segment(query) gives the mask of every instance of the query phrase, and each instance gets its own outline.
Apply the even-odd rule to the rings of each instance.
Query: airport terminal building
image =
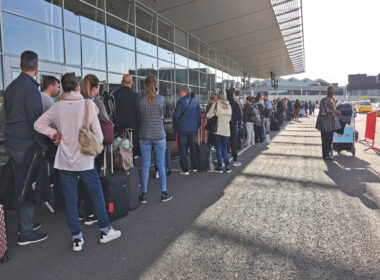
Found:
[[[4,161],[4,150],[2,144],[4,124],[3,91],[19,74],[20,54],[26,50],[32,50],[39,55],[39,73],[37,77],[39,83],[45,75],[53,75],[59,78],[66,72],[74,72],[81,77],[91,73],[96,75],[102,82],[104,90],[112,90],[119,87],[123,74],[128,73],[133,76],[135,90],[140,94],[144,94],[144,78],[148,75],[156,75],[159,80],[159,91],[167,100],[167,113],[166,118],[170,118],[178,98],[178,89],[180,85],[189,85],[199,102],[205,104],[213,91],[234,87],[239,88],[246,76],[268,79],[271,72],[278,76],[300,73],[305,70],[302,7],[302,0],[175,0],[0,0],[1,33],[0,53],[0,163]]]

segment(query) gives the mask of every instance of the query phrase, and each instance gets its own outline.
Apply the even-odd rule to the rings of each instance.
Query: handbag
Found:
[[[89,112],[88,107],[89,102],[85,100],[85,113],[83,125],[81,129],[80,128],[79,139],[80,149],[81,153],[85,154],[86,155],[90,155],[95,157],[101,153],[103,149],[103,145],[99,142],[98,138],[89,130],[88,116]]]
[[[112,146],[113,160],[113,165],[116,170],[122,170],[127,171],[132,168],[134,167],[133,160],[133,146],[131,143],[132,135],[132,131],[128,129],[125,129],[123,135],[123,137],[120,142],[115,140],[116,144]]]
[[[187,110],[189,107],[191,103],[193,98],[191,97],[189,102],[185,109],[182,111],[180,116],[178,120],[178,124],[179,124],[184,114]],[[173,122],[172,127],[174,132],[177,132],[178,128],[177,130],[177,124]]]
[[[218,119],[216,115],[217,105],[217,103],[215,103],[214,112],[215,115],[212,118],[208,119],[206,124],[205,129],[210,132],[215,133],[217,130],[218,123]]]

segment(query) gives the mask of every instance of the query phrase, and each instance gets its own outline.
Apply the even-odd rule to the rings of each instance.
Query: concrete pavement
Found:
[[[183,176],[176,173],[168,178],[168,189],[174,196],[173,200],[165,204],[159,203],[159,189],[157,180],[151,180],[147,204],[132,212],[126,218],[113,223],[124,232],[121,238],[107,245],[99,245],[96,226],[83,227],[86,243],[81,253],[71,253],[69,233],[62,212],[52,215],[42,209],[38,215],[49,235],[47,242],[23,247],[16,246],[16,231],[15,213],[10,212],[9,235],[11,262],[0,265],[1,279],[95,279],[380,279],[380,156],[373,151],[363,152],[365,146],[357,144],[357,158],[344,153],[331,163],[321,160],[320,134],[314,128],[315,118],[301,118],[302,122],[288,125],[274,137],[269,145],[259,144],[250,148],[241,155],[242,167],[233,169],[232,174],[200,173]],[[359,116],[359,133],[363,135],[363,116]]]

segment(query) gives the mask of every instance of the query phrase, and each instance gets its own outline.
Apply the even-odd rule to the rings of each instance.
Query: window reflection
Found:
[[[158,55],[160,59],[164,59],[173,63],[174,63],[174,45],[171,43],[162,39],[159,39],[159,44]]]
[[[81,65],[81,58],[80,39],[80,35],[75,34],[70,32],[66,32],[65,34],[66,46],[66,60],[67,64],[80,65]]]
[[[105,57],[105,44],[102,42],[85,37],[82,36],[82,48],[83,66],[86,67],[100,69],[105,70],[106,66]]]
[[[8,0],[2,0],[2,8],[15,12],[28,17],[34,18],[47,23],[55,25],[62,26],[62,0],[38,0],[30,1]]]
[[[198,39],[196,39],[196,38],[192,36],[188,36],[189,40],[189,50],[197,54],[199,53],[199,47],[198,43],[199,43]]]
[[[180,46],[186,48],[187,48],[187,33],[184,31],[176,27],[175,30],[175,43]]]
[[[174,34],[174,25],[160,18],[158,20],[158,35],[163,38],[171,42],[173,42]]]
[[[100,39],[104,40],[105,37],[104,33],[104,29],[105,17],[104,12],[100,11],[81,2],[73,0],[65,0],[65,9],[64,13],[65,19],[65,27],[72,30]]]
[[[208,102],[208,92],[206,88],[200,88],[199,103],[202,104],[207,104]]]
[[[119,72],[132,74],[130,70],[135,70],[135,52],[131,51],[110,45],[108,45],[108,67],[109,71]]]
[[[116,18],[111,16],[107,16],[107,38],[108,42],[110,42],[130,49],[134,50],[135,48],[134,27]]]
[[[174,83],[160,81],[159,84],[159,93],[165,97],[166,102],[165,115],[165,119],[171,120],[175,107],[176,100],[175,99]]]
[[[199,85],[199,72],[195,70],[189,69],[189,84],[197,86]]]
[[[206,87],[207,85],[207,74],[200,72],[200,86],[202,87]]]
[[[140,54],[137,54],[137,70],[138,76],[143,76],[145,77],[149,75],[154,75],[156,78],[157,76],[157,61],[155,58]]]
[[[188,77],[187,79],[188,73],[188,69],[185,67],[181,67],[183,66],[176,65],[176,82],[178,83],[187,84],[188,82]]]
[[[3,12],[4,47],[6,53],[9,53],[19,55],[27,49],[31,50],[37,53],[40,59],[48,60],[62,63],[64,62],[63,51],[63,35],[62,30],[53,27],[29,20]],[[22,38],[22,43],[20,42],[20,38]]]
[[[82,0],[94,6],[96,6],[96,7],[104,10],[104,0]],[[65,4],[66,2],[66,0],[65,0]],[[110,0],[106,0],[108,1]]]
[[[174,81],[174,65],[171,63],[165,61],[159,60],[159,79],[162,80],[170,81]]]
[[[180,65],[188,67],[187,66],[187,51],[185,49],[177,48],[176,47],[175,62],[176,64],[180,64]]]
[[[194,54],[190,52],[189,53],[189,68],[196,69],[198,70],[199,68],[199,56]]]
[[[133,13],[134,15],[133,1],[127,0],[107,0],[106,2],[107,8],[107,12],[132,23],[134,22],[134,18]],[[107,23],[108,25],[108,20]]]
[[[144,31],[138,28],[137,33],[137,39],[136,43],[137,47],[137,51],[147,54],[155,56],[157,56],[157,38],[156,36]]]
[[[138,6],[136,8],[136,25],[152,33],[157,34],[157,31],[156,18],[155,14],[142,7]]]

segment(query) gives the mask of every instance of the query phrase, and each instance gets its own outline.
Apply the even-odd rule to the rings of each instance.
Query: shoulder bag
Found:
[[[212,118],[208,119],[206,124],[205,129],[210,132],[215,133],[217,130],[218,119],[216,115],[217,107],[217,101],[215,104],[214,111],[215,115]]]

